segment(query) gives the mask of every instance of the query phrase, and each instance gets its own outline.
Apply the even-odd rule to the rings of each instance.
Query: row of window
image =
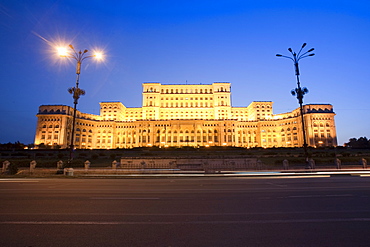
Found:
[[[59,125],[52,126],[54,125],[49,125],[48,129],[49,128],[59,128]],[[42,128],[47,128],[47,125],[43,125]]]
[[[212,89],[161,89],[161,93],[181,93],[212,93]],[[157,92],[157,89],[155,88],[148,88],[146,92]],[[218,88],[217,92],[226,92],[226,88],[225,90],[223,87],[219,89]]]
[[[324,124],[322,123],[319,124],[315,123],[314,122],[313,127],[324,127]],[[326,122],[325,127],[330,127],[329,123],[327,123]]]
[[[179,102],[171,102],[169,103],[161,103],[161,107],[212,107],[212,103],[211,102],[208,106],[208,102]],[[154,102],[150,102],[152,101],[148,102],[147,106],[154,106],[153,103]],[[223,102],[220,104],[224,105],[224,102]]]
[[[170,98],[168,97],[164,98],[166,97],[161,97],[162,102],[164,100],[170,100],[172,101],[177,100],[175,101],[182,100],[180,101],[187,100],[193,100],[198,101],[198,97],[189,97],[191,98],[185,97],[186,98],[180,97],[181,98],[177,97],[170,97]],[[207,101],[208,99],[208,97],[202,98],[204,97],[200,97],[199,100],[203,101],[203,99]],[[152,99],[152,97],[147,97],[147,99]],[[210,96],[209,100],[213,100],[212,96],[211,98]],[[155,97],[154,98],[155,100]]]

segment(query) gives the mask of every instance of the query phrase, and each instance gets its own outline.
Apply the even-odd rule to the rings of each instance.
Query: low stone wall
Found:
[[[168,169],[191,170],[207,170],[214,169],[221,170],[219,169],[227,170],[262,169],[267,168],[256,158],[216,158],[207,158],[203,159],[195,158],[141,158],[129,158],[125,157],[121,159],[119,167],[121,168],[148,169]]]

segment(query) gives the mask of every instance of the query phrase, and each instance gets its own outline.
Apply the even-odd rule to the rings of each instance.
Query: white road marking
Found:
[[[149,198],[141,197],[143,198],[139,197],[92,197],[89,199],[96,200],[158,200],[161,198]]]
[[[351,194],[343,194],[339,195],[303,195],[291,196],[286,197],[288,198],[319,198],[336,197],[353,197],[353,195]]]

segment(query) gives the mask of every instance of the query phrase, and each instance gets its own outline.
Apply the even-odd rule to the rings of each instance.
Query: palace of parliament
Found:
[[[197,147],[220,146],[228,146],[249,148],[254,147],[301,147],[303,143],[302,125],[299,108],[287,113],[273,114],[272,101],[254,101],[247,107],[232,107],[231,102],[231,83],[221,82],[209,84],[195,84],[191,85],[151,83],[143,83],[142,107],[127,107],[120,102],[100,102],[100,115],[89,114],[77,111],[76,116],[74,144],[76,149],[107,149],[145,147],[179,147],[188,146]],[[70,146],[72,128],[73,108],[65,105],[41,105],[39,108],[35,139],[35,145],[41,144],[56,147],[66,148]],[[308,104],[303,106],[307,145],[312,147],[329,146],[337,146],[337,140],[333,106],[329,104]]]

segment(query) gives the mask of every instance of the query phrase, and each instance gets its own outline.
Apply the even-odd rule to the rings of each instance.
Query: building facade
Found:
[[[303,143],[302,125],[299,108],[287,113],[273,114],[272,101],[254,101],[247,107],[232,107],[231,102],[231,84],[226,82],[218,83],[211,84],[179,85],[155,83],[143,83],[142,107],[133,108],[124,106],[121,102],[100,102],[100,115],[76,112],[75,139],[74,144],[77,149],[110,149],[159,146],[157,147],[208,146],[263,147],[301,147]],[[41,105],[39,108],[35,139],[35,145],[58,146],[65,149],[69,146],[71,139],[73,108],[65,105]],[[309,104],[304,106],[304,118],[308,145],[313,147],[326,146],[337,146],[337,140],[333,106],[329,104]]]

